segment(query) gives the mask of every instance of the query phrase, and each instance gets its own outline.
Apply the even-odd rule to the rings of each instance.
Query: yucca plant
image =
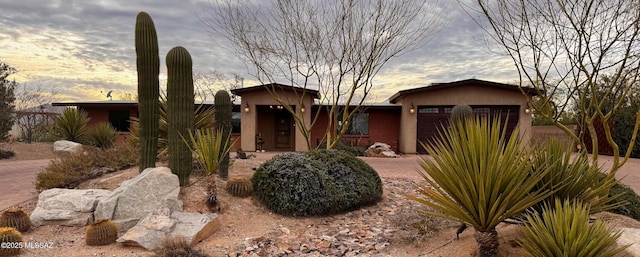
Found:
[[[191,150],[199,164],[203,167],[205,174],[209,175],[215,173],[219,166],[223,156],[228,155],[235,141],[230,143],[230,139],[229,136],[224,136],[223,130],[216,130],[212,128],[205,128],[201,129],[197,129],[194,136],[194,134],[189,132],[189,138],[182,138],[186,143],[190,142]]]
[[[108,123],[104,122],[101,122],[95,125],[89,134],[89,136],[93,145],[102,149],[107,149],[112,148],[116,140],[117,134],[116,130]]]
[[[475,238],[479,246],[480,256],[496,256],[498,245],[496,226],[506,219],[517,215],[550,195],[550,190],[532,190],[548,171],[541,168],[534,169],[533,164],[529,159],[530,151],[518,137],[518,128],[507,139],[505,130],[497,118],[490,119],[486,117],[471,117],[458,121],[452,122],[448,128],[442,130],[438,137],[430,145],[423,145],[431,157],[422,157],[420,174],[428,184],[427,186],[417,186],[422,196],[409,196],[413,199],[434,209],[426,213],[471,225],[475,230]]]
[[[167,116],[167,103],[165,94],[160,95],[160,116],[159,125],[158,148],[158,156],[165,156],[168,154],[167,147],[167,133],[168,129]],[[213,108],[207,107],[204,105],[197,105],[194,112],[195,129],[211,128],[214,127],[214,113]],[[133,147],[137,147],[139,140],[139,119],[131,116],[131,126],[129,135],[127,141],[128,144]]]
[[[65,108],[63,112],[58,116],[56,118],[55,123],[54,130],[57,136],[63,139],[80,143],[86,143],[88,138],[88,128],[87,126],[89,119],[87,115],[84,111],[73,108]]]
[[[616,241],[620,234],[607,226],[603,220],[596,220],[590,224],[590,211],[589,204],[583,204],[578,201],[555,199],[554,204],[544,204],[541,214],[536,213],[527,215],[527,223],[522,230],[525,236],[519,243],[524,248],[524,256],[531,257],[561,256],[568,257],[605,257],[622,256],[623,251],[629,246],[616,247]]]
[[[546,188],[555,191],[550,197],[534,206],[537,211],[541,211],[544,205],[552,207],[555,199],[569,199],[589,204],[591,213],[596,213],[620,207],[623,203],[613,201],[620,195],[609,195],[610,189],[617,183],[613,174],[603,175],[599,167],[590,162],[590,159],[585,150],[574,157],[572,152],[567,145],[556,139],[550,139],[536,146],[533,156],[534,166],[544,168],[550,170],[540,181],[534,190],[542,189]]]

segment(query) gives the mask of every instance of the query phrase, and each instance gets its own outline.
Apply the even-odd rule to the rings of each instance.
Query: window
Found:
[[[130,115],[129,110],[109,110],[108,113],[110,126],[111,125],[116,131],[121,132],[128,132],[130,128],[130,122],[129,124]]]
[[[439,113],[438,107],[422,107],[424,108],[419,108],[418,112],[421,113]]]
[[[241,112],[237,112],[235,111],[233,112],[232,113],[232,122],[231,120],[232,125],[232,129],[231,133],[240,133],[241,131]]]
[[[345,134],[352,135],[368,135],[369,133],[368,122],[369,124],[369,113],[357,113],[353,115],[353,116],[350,123],[349,122],[349,127],[346,132]]]

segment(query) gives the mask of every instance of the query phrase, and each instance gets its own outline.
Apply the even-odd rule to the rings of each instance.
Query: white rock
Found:
[[[179,198],[180,187],[178,177],[172,173],[170,169],[165,167],[147,168],[136,177],[123,182],[120,186],[109,195],[99,201],[94,212],[94,217],[96,220],[103,219],[109,219],[114,221],[123,232],[132,227],[151,212],[165,207],[171,210],[182,210],[182,202]]]
[[[31,214],[30,219],[35,226],[52,225],[83,226],[93,222],[93,213],[99,200],[109,195],[111,192],[107,190],[93,189],[81,190],[53,188],[44,191],[39,194],[37,206]]]
[[[53,151],[56,152],[81,153],[83,150],[82,144],[71,141],[65,140],[58,140],[60,141],[55,141],[53,145]]]
[[[130,229],[116,241],[128,245],[139,246],[149,250],[153,250],[158,248],[165,237],[174,238],[184,238],[189,244],[193,245],[205,239],[216,231],[219,227],[219,221],[216,219],[217,215],[212,213],[208,214],[191,213],[187,213],[179,211],[172,211],[167,208],[162,208],[160,210],[150,213],[145,217],[135,226]]]
[[[620,228],[621,236],[617,240],[617,246],[620,247],[626,245],[631,245],[625,250],[630,256],[640,256],[640,229],[634,228]]]
[[[378,142],[377,142],[368,147],[370,148],[368,149],[380,149],[382,151],[387,151],[391,150],[391,146],[389,144]]]

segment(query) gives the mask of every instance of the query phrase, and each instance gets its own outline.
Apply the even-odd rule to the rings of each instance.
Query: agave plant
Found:
[[[573,153],[565,144],[556,139],[549,139],[540,144],[536,147],[533,155],[534,167],[543,167],[550,170],[540,181],[534,190],[546,188],[554,191],[550,197],[534,206],[537,211],[541,211],[544,205],[552,207],[555,199],[569,199],[589,204],[589,210],[593,213],[610,210],[621,206],[623,203],[613,201],[620,195],[609,196],[610,189],[617,184],[613,173],[605,175],[601,172],[600,168],[591,163],[586,151],[582,151],[577,156],[572,157]]]
[[[620,256],[628,246],[616,247],[616,241],[620,234],[607,226],[602,220],[596,220],[590,225],[590,215],[589,204],[583,204],[579,201],[555,199],[555,205],[545,203],[541,213],[527,215],[528,224],[523,227],[524,237],[519,243],[523,247],[525,256],[530,257],[562,256],[571,257],[607,257]]]
[[[440,134],[432,144],[423,145],[431,157],[423,157],[421,161],[422,169],[418,171],[429,185],[417,187],[422,195],[409,197],[435,210],[427,213],[471,225],[475,230],[475,238],[479,246],[480,256],[496,256],[498,245],[496,226],[506,219],[520,214],[526,209],[548,197],[551,192],[543,189],[533,190],[539,181],[548,171],[542,167],[535,167],[530,159],[530,151],[518,137],[518,128],[507,139],[505,130],[497,118],[490,119],[486,117],[472,117],[451,123],[447,129],[443,129]]]
[[[84,111],[73,108],[65,108],[63,112],[58,116],[56,118],[55,122],[54,131],[56,135],[63,139],[80,143],[86,143],[88,138],[88,128],[87,126],[89,119],[87,115]]]
[[[190,131],[188,139],[184,138],[185,143],[190,143],[192,152],[195,156],[197,161],[203,167],[205,174],[209,175],[215,173],[222,160],[222,157],[229,154],[232,145],[235,144],[235,141],[230,143],[230,137],[225,137],[222,130],[216,130],[212,128],[197,129],[194,136]]]

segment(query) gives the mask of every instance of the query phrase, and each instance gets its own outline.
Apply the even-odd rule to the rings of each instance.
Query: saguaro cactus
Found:
[[[231,122],[232,120],[232,106],[230,96],[227,91],[223,90],[218,90],[215,95],[215,122],[217,130],[222,130],[223,140],[229,140],[232,126]],[[222,179],[226,180],[228,177],[228,172],[230,161],[229,153],[227,151],[226,154],[220,158],[219,175]],[[222,142],[221,147],[229,142]]]
[[[140,172],[146,168],[155,166],[158,145],[159,109],[159,66],[158,43],[156,31],[153,21],[149,15],[145,12],[141,12],[136,16],[135,37],[135,45],[137,58],[139,122],[139,151],[140,159],[139,168]]]
[[[168,75],[167,88],[168,145],[169,155],[169,168],[179,177],[180,185],[183,186],[187,184],[192,168],[192,156],[190,147],[184,138],[189,138],[189,133],[194,131],[194,90],[192,72],[192,60],[190,54],[185,48],[178,46],[170,50],[166,57],[166,62]]]

